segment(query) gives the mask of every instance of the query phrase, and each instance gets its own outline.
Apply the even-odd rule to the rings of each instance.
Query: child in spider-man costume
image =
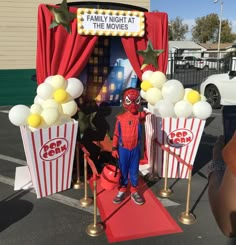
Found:
[[[140,93],[137,89],[133,88],[128,88],[123,91],[122,98],[122,104],[125,110],[125,112],[117,116],[116,124],[114,131],[112,149],[112,156],[119,159],[119,166],[121,174],[119,191],[116,196],[113,200],[113,203],[118,204],[124,200],[127,188],[129,178],[130,179],[131,187],[130,191],[131,193],[131,197],[135,203],[141,205],[144,203],[144,199],[140,196],[137,189],[138,185],[139,168],[139,164],[141,151],[141,142],[142,128],[141,123],[144,122],[146,114],[145,112],[139,112],[141,101]]]

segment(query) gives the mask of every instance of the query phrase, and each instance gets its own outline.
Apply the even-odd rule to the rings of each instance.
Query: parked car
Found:
[[[221,107],[221,105],[230,105],[235,104],[236,106],[236,71],[229,71],[231,72],[221,74],[217,74],[209,76],[201,83],[200,88],[200,93],[204,95],[209,103],[210,103],[213,109],[216,109]]]
[[[215,70],[219,69],[223,69],[224,65],[224,64],[223,60],[214,58],[198,58],[194,65],[194,67],[200,70],[200,69],[202,70],[206,70],[215,69]]]
[[[195,56],[178,56],[180,57],[176,57],[175,67],[178,68],[183,68],[188,69],[192,67],[194,67],[195,63],[197,59]]]

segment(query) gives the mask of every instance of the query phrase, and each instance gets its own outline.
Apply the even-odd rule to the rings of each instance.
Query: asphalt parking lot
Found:
[[[15,170],[17,166],[21,166],[26,164],[26,160],[19,128],[11,124],[8,119],[8,114],[9,107],[0,107],[0,118],[1,122],[0,135],[0,214],[1,219],[0,226],[0,244],[9,245],[19,244],[26,245],[47,245],[51,244],[60,245],[60,244],[67,245],[79,244],[84,245],[91,244],[102,245],[109,244],[105,233],[97,237],[90,237],[85,231],[88,225],[93,222],[93,207],[83,208],[79,205],[79,201],[84,195],[83,189],[77,190],[72,188],[45,198],[37,199],[33,190],[18,191],[14,191],[14,186]],[[178,218],[181,212],[185,211],[186,203],[187,180],[171,179],[168,186],[173,190],[173,195],[169,198],[162,198],[158,196],[159,191],[163,186],[163,180],[149,182],[152,190],[163,205],[182,229],[183,232],[175,234],[159,236],[121,242],[115,244],[134,245],[164,244],[169,245],[175,244],[188,245],[206,245],[210,244],[219,245],[232,245],[236,243],[233,239],[229,239],[223,236],[217,226],[210,210],[207,194],[207,163],[211,157],[211,150],[217,136],[222,133],[221,114],[220,109],[213,112],[212,117],[207,120],[206,124],[194,165],[191,187],[190,204],[190,210],[196,218],[195,224],[186,225],[181,223]]]

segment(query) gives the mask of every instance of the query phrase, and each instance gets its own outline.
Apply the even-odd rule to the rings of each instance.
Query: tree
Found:
[[[170,20],[169,25],[169,30],[168,28],[169,34],[169,40],[174,40],[178,41],[183,40],[185,39],[185,35],[188,31],[188,26],[187,24],[183,24],[183,20],[179,17],[174,18],[176,19]]]
[[[198,42],[205,43],[208,41],[210,41],[214,43],[217,42],[217,31],[219,27],[219,19],[217,14],[209,14],[209,15],[202,17],[196,18],[195,21],[196,25],[192,28],[192,34],[193,40]]]
[[[232,33],[232,24],[227,20],[223,20],[222,23],[221,39],[221,42],[224,43],[229,42],[233,42],[235,39],[236,41],[235,36],[236,34],[234,33]]]
[[[195,20],[196,25],[192,28],[192,37],[195,42],[205,43],[209,41],[213,43],[217,43],[218,42],[219,28],[219,22],[220,22],[219,18],[217,14],[210,14],[208,15],[203,17],[197,18]],[[232,33],[232,29],[231,24],[228,20],[222,20],[221,29],[221,41],[222,43],[227,42],[233,42],[235,37],[236,36]]]

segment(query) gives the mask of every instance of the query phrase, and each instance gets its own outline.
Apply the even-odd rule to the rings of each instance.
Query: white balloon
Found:
[[[44,81],[44,83],[49,83],[51,86],[51,84],[53,77],[54,76],[48,76]]]
[[[204,101],[200,101],[196,102],[193,106],[193,115],[197,118],[204,120],[210,117],[212,113],[212,108],[210,104],[208,102]]]
[[[146,93],[146,98],[147,102],[153,105],[162,98],[161,91],[160,89],[156,88],[151,88],[147,90]]]
[[[61,75],[54,75],[52,78],[51,83],[50,81],[51,86],[55,89],[54,90],[61,88],[66,89],[66,88],[68,84],[67,80]]]
[[[140,96],[144,99],[146,100],[146,92],[145,91],[141,89],[140,92]]]
[[[161,91],[162,91],[162,94],[163,98],[169,100],[174,104],[178,101],[182,100],[184,96],[184,88],[181,82],[177,80],[173,79],[171,80],[169,80],[166,82],[164,84]]]
[[[164,73],[159,71],[156,71],[152,73],[150,78],[149,80],[150,82],[153,86],[154,87],[161,89],[163,85],[167,80],[167,79]]]
[[[44,109],[49,108],[54,108],[58,110],[60,114],[61,112],[62,114],[62,108],[61,104],[56,101],[53,99],[47,99],[49,100],[45,100],[42,104],[42,108]]]
[[[191,103],[185,100],[180,100],[182,101],[178,101],[174,106],[174,110],[176,117],[181,118],[179,117],[187,118],[191,117],[193,112],[192,105]]]
[[[149,103],[147,105],[148,110],[153,114],[154,114],[154,106]]]
[[[78,110],[78,108],[76,102],[73,100],[70,101],[62,104],[61,103],[62,107],[63,113],[71,117],[76,114],[76,113]]]
[[[46,125],[51,126],[57,122],[59,118],[59,114],[60,115],[58,110],[55,108],[46,108],[42,111],[41,115],[44,120],[44,123],[45,121]]]
[[[174,106],[170,101],[166,100],[162,100],[164,99],[160,100],[154,105],[154,114],[161,117],[174,117],[175,115],[174,110]]]
[[[37,88],[37,95],[39,95],[42,99],[46,100],[47,99],[52,98],[54,89],[53,88],[49,83],[41,83]]]
[[[68,80],[68,84],[66,90],[73,98],[77,98],[81,96],[83,92],[83,85],[81,81],[79,79],[75,78],[69,78]]]
[[[202,101],[207,101],[206,97],[204,95],[200,94],[201,100]]]
[[[65,114],[61,114],[57,122],[56,123],[57,126],[59,126],[69,122],[72,122],[72,118],[69,116]]]
[[[43,109],[41,105],[42,104],[33,103],[35,104],[32,104],[30,108],[30,112],[33,114],[41,114],[41,113]]]
[[[30,113],[30,108],[24,105],[23,105],[19,104],[21,105],[16,105],[11,108],[8,114],[8,115],[10,122],[16,126],[20,126],[27,125],[27,119]]]
[[[150,78],[152,73],[154,72],[150,70],[146,70],[142,75],[142,81],[147,80],[149,81]]]
[[[34,99],[34,104],[38,104],[42,105],[45,100],[43,99],[38,95],[36,95]]]
[[[65,89],[67,86],[67,80],[61,75],[53,75],[55,76],[50,76],[45,79],[44,82],[45,83],[47,83],[51,85],[54,89],[55,90],[61,88]]]

